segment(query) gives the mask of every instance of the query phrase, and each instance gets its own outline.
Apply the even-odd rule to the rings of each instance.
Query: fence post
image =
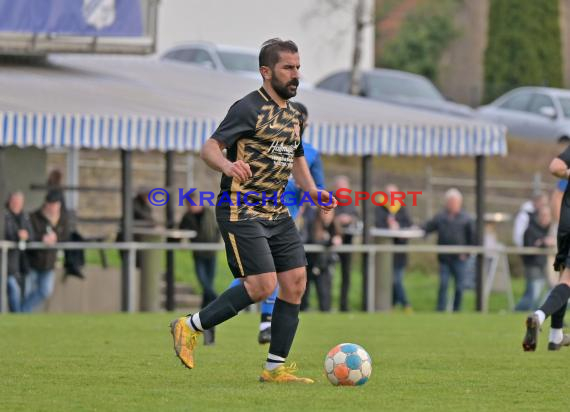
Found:
[[[366,255],[368,262],[368,270],[366,274],[367,278],[368,287],[366,291],[366,309],[369,314],[375,311],[375,293],[376,289],[375,282],[375,276],[376,270],[375,266],[376,252],[370,249]]]
[[[7,294],[8,258],[8,249],[4,243],[0,242],[2,244],[1,248],[0,263],[1,267],[0,272],[0,313],[7,313]]]
[[[433,199],[432,168],[431,166],[427,166],[425,171],[426,179],[426,186],[425,191],[427,195],[426,208],[426,217],[425,215],[426,220],[430,219],[433,214],[432,201]]]
[[[540,172],[535,172],[533,179],[533,195],[536,195],[540,193],[541,192],[542,182],[542,177]]]

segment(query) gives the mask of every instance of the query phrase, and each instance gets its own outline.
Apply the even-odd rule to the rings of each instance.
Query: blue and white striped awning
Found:
[[[197,119],[164,117],[75,115],[67,114],[0,112],[0,146],[7,146],[49,148],[115,149],[146,151],[150,150],[188,152],[197,152],[217,127],[217,121],[210,119]],[[444,127],[413,125],[371,125],[367,126],[330,124],[320,122],[311,124],[303,137],[324,155],[442,156],[507,155],[507,147],[504,133],[499,126],[481,125]]]
[[[310,143],[322,153],[332,155],[351,155],[422,156],[426,157],[435,156],[475,156],[480,155],[489,156],[498,155],[505,156],[507,152],[507,143],[504,129],[500,126],[486,124],[482,125],[449,126],[417,125],[400,125],[396,124],[363,126],[353,125],[334,125],[321,123],[311,125],[304,136],[304,140]]]
[[[210,119],[192,119],[160,117],[126,116],[125,117],[69,114],[0,112],[0,146],[6,146],[50,148],[113,149],[135,150],[146,151],[152,150],[186,152],[198,151],[204,142],[215,130],[217,122]]]
[[[150,150],[186,152],[197,152],[216,127],[234,101],[260,87],[260,82],[253,79],[149,59],[128,57],[98,57],[83,56],[50,58],[50,64],[45,66],[2,66],[0,77],[0,145],[21,147]],[[300,89],[296,100],[302,101],[309,108],[310,124],[303,137],[322,153],[328,155],[446,156],[507,155],[507,146],[504,127],[470,119],[387,104],[360,98],[316,90]]]

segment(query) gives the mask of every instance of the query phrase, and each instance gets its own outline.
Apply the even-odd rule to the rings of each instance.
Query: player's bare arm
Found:
[[[317,188],[311,175],[304,156],[294,157],[293,170],[293,176],[298,185],[305,191],[308,192],[311,198],[319,208],[325,211],[329,211],[333,209],[337,206],[337,199],[328,192]],[[319,200],[319,193],[321,193],[321,197]]]
[[[565,162],[559,158],[554,158],[551,162],[549,168],[550,173],[555,176],[562,179],[566,179],[569,178],[570,168],[569,170]]]
[[[225,147],[222,143],[217,141],[214,139],[208,139],[202,148],[200,155],[201,159],[205,161],[207,165],[213,169],[223,173],[228,176],[235,178],[241,182],[245,181],[250,178],[252,175],[249,165],[241,160],[234,162],[229,161],[223,154]]]

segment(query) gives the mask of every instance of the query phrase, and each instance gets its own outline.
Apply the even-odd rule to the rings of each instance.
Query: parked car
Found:
[[[500,97],[490,104],[479,108],[478,112],[481,118],[506,125],[511,135],[519,137],[547,139],[553,141],[563,137],[570,137],[570,91],[562,89],[539,87],[523,87],[512,90]]]
[[[400,105],[467,117],[474,117],[474,111],[468,106],[448,101],[428,79],[419,75],[401,71],[377,68],[363,71],[361,79],[361,93],[363,97]],[[333,74],[320,81],[315,87],[319,88],[349,94],[351,71],[345,70]]]
[[[161,57],[161,59],[176,61],[191,64],[218,71],[234,73],[258,80],[262,80],[259,70],[259,51],[255,49],[224,45],[218,45],[206,42],[193,42],[177,46],[165,52]],[[312,89],[314,86],[301,77],[299,88],[304,89]]]
[[[179,61],[185,63],[192,64],[219,71],[231,72],[255,78],[260,80],[258,52],[257,50],[232,46],[220,45],[204,42],[194,42],[177,46],[165,52],[161,57],[162,59]]]

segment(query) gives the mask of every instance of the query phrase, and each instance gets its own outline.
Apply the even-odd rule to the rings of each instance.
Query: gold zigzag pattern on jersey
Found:
[[[275,119],[280,113],[277,108],[274,104],[270,103],[263,106],[262,107],[257,119],[256,128],[258,130],[265,127],[275,120]]]

